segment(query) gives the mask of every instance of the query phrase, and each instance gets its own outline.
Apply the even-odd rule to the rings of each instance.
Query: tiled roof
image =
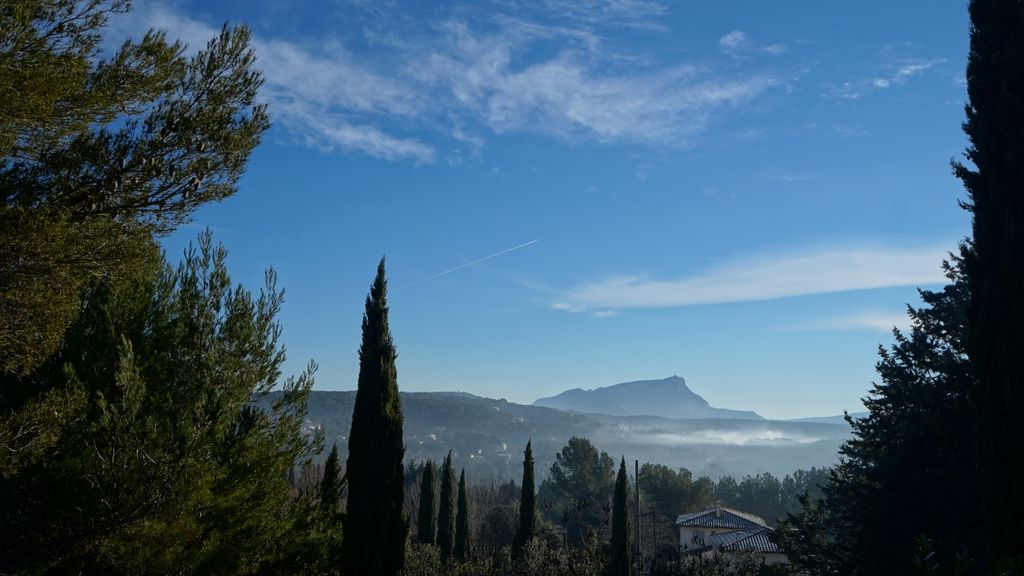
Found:
[[[683,526],[706,528],[731,528],[741,530],[754,530],[767,527],[767,523],[759,516],[724,507],[720,507],[693,513],[680,515],[676,521],[676,525]]]
[[[766,528],[756,531],[744,531],[738,532],[746,535],[727,544],[723,543],[719,549],[724,552],[740,552],[779,553],[783,552],[774,541],[771,536],[772,532],[770,528]]]
[[[708,538],[710,544],[716,549],[720,549],[742,539],[749,537],[755,531],[743,530],[735,530],[735,531],[713,534]]]

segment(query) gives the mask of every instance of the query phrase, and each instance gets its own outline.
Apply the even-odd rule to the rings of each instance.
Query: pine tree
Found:
[[[454,554],[457,559],[461,561],[465,561],[469,558],[471,551],[469,532],[469,516],[467,495],[466,491],[465,470],[463,469],[460,474],[460,478],[458,486],[458,493],[457,508],[455,528],[455,537]]]
[[[296,494],[285,473],[319,451],[320,436],[302,433],[314,366],[296,379],[282,380],[280,370],[285,358],[276,316],[284,300],[271,272],[258,296],[233,285],[226,266],[227,253],[205,232],[176,269],[166,263],[155,245],[146,271],[131,280],[105,283],[90,291],[85,306],[67,332],[59,352],[32,375],[35,381],[60,383],[83,392],[89,410],[66,426],[54,450],[10,476],[0,477],[0,573],[229,574],[297,570],[294,552],[309,548],[304,527],[318,516],[312,507],[295,508]]]
[[[454,482],[451,451],[450,451],[442,463],[441,472],[440,505],[438,511],[438,524],[437,541],[442,559],[448,560],[453,552],[454,547],[455,525],[454,521],[455,505]]]
[[[555,457],[550,469],[550,475],[540,486],[537,497],[553,504],[553,509],[563,511],[563,520],[569,542],[581,546],[585,544],[590,533],[606,532],[607,520],[605,508],[612,495],[615,478],[614,460],[606,453],[598,450],[589,439],[573,436]]]
[[[979,383],[972,399],[977,409],[975,419],[979,427],[979,463],[983,479],[982,494],[987,503],[988,537],[994,556],[1024,554],[1024,491],[1019,488],[1024,471],[1024,417],[1024,315],[1024,192],[1024,171],[1021,159],[1024,155],[1024,5],[1018,0],[972,0],[969,4],[971,39],[967,70],[968,101],[964,130],[971,143],[965,155],[974,168],[955,163],[955,171],[969,193],[968,209],[973,213],[973,238],[966,264],[970,301],[968,320],[968,351]]]
[[[183,45],[154,30],[103,55],[105,29],[109,15],[128,11],[131,3],[123,0],[20,0],[4,3],[0,13],[0,271],[0,372],[25,376],[56,350],[66,329],[80,309],[82,291],[99,278],[131,276],[153,235],[168,233],[187,220],[198,206],[233,195],[248,157],[269,125],[265,107],[254,103],[263,78],[254,68],[255,59],[246,28],[226,28],[192,57]],[[30,438],[16,437],[33,448],[53,435],[47,430]],[[3,399],[19,407],[25,399],[7,389]]]
[[[524,453],[522,483],[519,511],[519,524],[514,542],[514,548],[518,550],[532,540],[536,532],[536,496],[534,474],[534,462],[532,450],[532,441],[529,440]]]
[[[435,476],[434,470],[435,466],[432,460],[427,460],[422,473],[418,514],[418,542],[425,544],[435,544],[436,538],[437,521],[435,495],[436,495]]]
[[[400,573],[404,565],[408,521],[404,510],[403,419],[395,365],[396,353],[388,325],[387,285],[383,258],[366,301],[362,327],[362,343],[359,350],[360,368],[349,441],[349,452],[347,464],[348,506],[344,522],[343,573],[391,576]]]
[[[982,512],[978,498],[978,474],[971,464],[977,446],[968,395],[976,386],[966,347],[966,317],[969,293],[957,258],[945,269],[952,283],[939,291],[919,291],[925,306],[907,309],[913,325],[909,332],[894,331],[894,343],[889,349],[879,348],[880,359],[876,366],[881,379],[863,402],[870,412],[862,419],[848,419],[853,437],[839,448],[842,457],[824,488],[825,500],[804,499],[800,512],[792,514],[777,533],[791,560],[814,574],[843,574],[912,573],[915,542],[923,533],[934,543],[934,560],[947,563],[958,553],[977,558],[984,548],[980,541]]]
[[[608,576],[627,576],[631,573],[629,521],[628,514],[628,482],[625,461],[623,456],[614,487],[612,510],[612,528]]]

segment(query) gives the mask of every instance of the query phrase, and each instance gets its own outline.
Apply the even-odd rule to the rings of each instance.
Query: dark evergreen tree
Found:
[[[920,291],[925,307],[908,309],[914,323],[908,335],[894,330],[896,343],[889,349],[880,348],[877,369],[881,377],[864,402],[870,414],[861,420],[848,419],[854,436],[841,447],[841,459],[824,491],[825,501],[808,500],[803,511],[792,516],[780,532],[793,559],[806,566],[821,562],[819,573],[912,573],[915,542],[923,535],[934,543],[935,560],[949,563],[958,552],[978,557],[981,513],[978,498],[978,477],[972,463],[976,443],[968,394],[975,384],[967,354],[965,328],[968,297],[967,287],[956,261],[946,269],[953,283],[938,292]]]
[[[465,470],[463,469],[460,474],[460,478],[458,486],[457,513],[456,511],[454,555],[458,560],[463,561],[467,560],[470,556],[471,552],[471,545],[469,531],[469,515],[465,476]]]
[[[82,293],[95,279],[131,275],[153,234],[168,233],[187,219],[199,205],[232,195],[248,157],[269,124],[264,106],[254,104],[262,79],[256,70],[246,28],[225,29],[192,57],[182,45],[153,30],[103,55],[105,29],[109,15],[128,11],[131,3],[124,0],[22,0],[4,3],[0,13],[0,271],[0,372],[25,376],[57,350],[65,330],[80,309]],[[0,389],[0,411],[5,399],[17,408],[24,400],[22,394]],[[32,439],[16,438],[34,447],[51,436],[48,429]]]
[[[326,569],[332,574],[337,572],[341,559],[341,548],[343,540],[342,529],[343,514],[342,509],[342,501],[344,486],[341,470],[339,456],[335,443],[324,465],[323,474],[320,484],[318,503],[320,515],[320,530],[323,540],[323,560],[326,565]]]
[[[434,544],[436,540],[437,521],[435,495],[436,497],[435,475],[434,470],[435,466],[432,460],[427,460],[423,469],[421,481],[418,514],[418,542],[425,544]]]
[[[628,480],[624,456],[621,461],[614,489],[612,507],[612,526],[608,572],[608,576],[630,576],[631,568],[630,527],[628,505]]]
[[[65,427],[55,446],[11,476],[0,476],[0,573],[189,574],[295,573],[302,566],[316,566],[318,553],[303,555],[320,546],[305,537],[315,533],[315,507],[295,506],[296,493],[288,482],[288,470],[311,458],[321,439],[303,434],[306,398],[312,385],[312,367],[297,379],[281,380],[280,368],[285,359],[276,316],[284,299],[270,272],[259,297],[232,283],[225,264],[226,253],[205,233],[176,270],[164,262],[156,245],[147,266],[136,277],[102,284],[89,292],[86,306],[70,326],[59,352],[30,376],[35,381],[62,385],[81,394],[88,409]]]
[[[438,520],[437,543],[442,559],[446,560],[451,557],[454,549],[455,523],[455,490],[451,451],[442,462],[441,475],[440,498],[438,512]]]
[[[822,498],[813,498],[808,494],[804,494],[799,497],[800,507],[780,523],[775,533],[776,540],[786,553],[789,560],[798,570],[800,574],[808,576],[843,576],[855,574],[853,563],[853,555],[855,551],[850,548],[852,527],[836,510],[835,501]]]
[[[324,518],[337,518],[341,509],[342,491],[343,490],[339,457],[336,444],[334,444],[324,465],[323,476],[320,483],[319,500],[319,506]],[[340,524],[337,529],[340,531]]]
[[[977,388],[971,393],[979,429],[979,462],[983,480],[982,494],[986,502],[987,538],[994,556],[1024,554],[1024,490],[1019,489],[1024,472],[1024,417],[1024,329],[1024,177],[1024,60],[1024,4],[1019,0],[970,0],[971,32],[967,71],[968,102],[964,130],[971,143],[965,155],[974,168],[957,163],[954,168],[969,194],[968,208],[973,214],[973,239],[966,258],[966,276],[970,293],[968,349],[977,378]]]
[[[537,523],[535,482],[534,477],[534,462],[532,450],[532,441],[528,441],[524,454],[523,467],[522,486],[519,507],[519,523],[514,542],[514,549],[519,550],[535,536]]]
[[[388,323],[387,288],[383,258],[366,301],[362,327],[362,343],[359,351],[360,367],[349,441],[349,451],[346,469],[348,490],[347,511],[344,521],[344,535],[342,561],[344,574],[395,575],[401,572],[404,562],[408,523],[404,507],[404,469],[403,418],[395,365],[396,353]]]
[[[53,379],[40,379],[37,368],[58,352],[67,329],[86,304],[83,297],[98,280],[127,281],[148,273],[154,236],[171,232],[203,204],[232,195],[250,153],[270,124],[264,107],[254,103],[261,80],[245,27],[225,29],[191,57],[183,45],[153,30],[104,54],[107,16],[129,10],[127,0],[20,0],[0,5],[0,427],[0,476],[7,476],[57,450],[61,433],[87,409],[87,395],[68,385],[60,373]]]

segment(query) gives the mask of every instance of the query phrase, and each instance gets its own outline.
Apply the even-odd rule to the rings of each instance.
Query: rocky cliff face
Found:
[[[687,419],[698,418],[706,419],[710,418],[762,420],[761,416],[752,411],[740,411],[712,407],[706,400],[688,388],[684,379],[678,375],[659,380],[646,380],[623,383],[591,390],[572,389],[552,397],[538,399],[534,405],[578,412],[623,416],[635,416],[640,415]]]

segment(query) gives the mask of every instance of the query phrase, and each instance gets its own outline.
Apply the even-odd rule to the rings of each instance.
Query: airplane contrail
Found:
[[[483,262],[539,242],[539,240],[535,239],[481,258],[465,263],[430,276],[424,280],[432,280]],[[415,281],[399,288],[405,288],[417,283],[419,281]]]
[[[508,253],[530,245],[531,244],[537,244],[541,240],[531,240],[528,242],[523,242],[522,244],[508,248],[499,252],[478,258],[472,261],[457,265],[455,268],[440,272],[427,279],[428,280],[432,280],[454,272],[457,272],[470,266]]]

